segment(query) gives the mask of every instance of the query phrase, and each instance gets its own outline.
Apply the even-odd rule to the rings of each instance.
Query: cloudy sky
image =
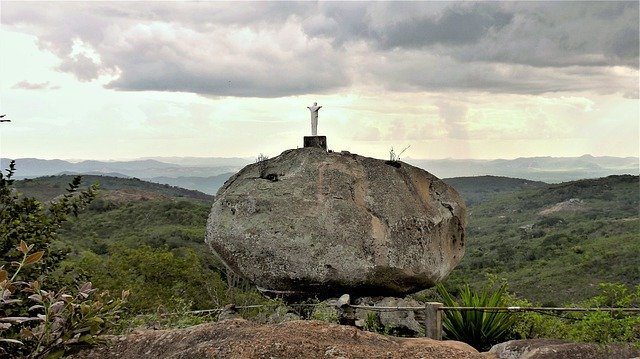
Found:
[[[414,158],[500,158],[596,155],[639,156],[639,2],[256,2],[0,2],[0,110],[13,122],[0,124],[0,156],[13,158],[120,159],[152,156],[255,157],[261,153],[270,156],[302,145],[302,136],[310,134],[309,107],[315,100],[321,105],[318,134],[327,136],[330,148],[380,158],[388,157],[389,150],[409,147],[403,155]]]

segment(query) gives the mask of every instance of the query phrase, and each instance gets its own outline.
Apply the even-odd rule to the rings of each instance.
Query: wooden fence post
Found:
[[[438,302],[429,302],[425,304],[425,337],[437,340],[442,340],[442,311],[438,309],[444,306],[443,304]]]

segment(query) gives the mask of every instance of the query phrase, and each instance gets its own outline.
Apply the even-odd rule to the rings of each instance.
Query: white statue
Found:
[[[317,136],[318,115],[319,109],[323,106],[317,106],[317,102],[314,102],[313,106],[309,106],[307,107],[310,111],[311,116],[311,120],[312,136]]]

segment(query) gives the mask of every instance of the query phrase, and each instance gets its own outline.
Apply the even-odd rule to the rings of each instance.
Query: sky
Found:
[[[260,153],[272,157],[287,149],[302,146],[304,136],[311,134],[308,105],[320,104],[318,135],[325,135],[330,149],[386,159],[391,148],[410,158],[506,159],[539,156],[570,157],[588,154],[599,156],[640,156],[639,2],[614,2],[92,2],[18,2],[0,1],[0,112],[13,122],[0,123],[0,157],[114,160],[164,156],[195,157],[257,157]]]

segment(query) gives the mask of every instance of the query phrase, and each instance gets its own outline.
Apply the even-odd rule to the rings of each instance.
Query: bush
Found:
[[[519,320],[514,330],[524,338],[553,338],[584,342],[604,344],[617,343],[640,343],[640,315],[620,312],[589,311],[591,312],[567,312],[561,313],[539,312],[529,312],[518,314]],[[618,308],[629,307],[636,308],[640,307],[640,286],[637,286],[635,292],[630,291],[628,287],[619,283],[601,283],[599,294],[584,302],[571,305],[576,307],[597,308]],[[522,306],[530,306],[531,304],[525,301],[521,301],[515,305]]]
[[[16,280],[23,268],[38,263],[44,255],[44,250],[29,254],[33,247],[22,240],[17,249],[23,256],[22,260],[16,263],[18,267],[12,275],[0,266],[0,330],[2,334],[0,340],[4,345],[0,349],[0,354],[7,355],[25,356],[31,358],[58,358],[80,347],[96,343],[99,337],[117,316],[121,305],[126,299],[128,292],[123,292],[121,299],[109,300],[107,291],[97,294],[90,282],[83,284],[73,296],[63,289],[55,291],[43,289],[38,281],[25,282]],[[28,300],[23,299],[26,295]]]
[[[132,315],[155,312],[160,308],[172,308],[177,301],[190,302],[190,310],[215,308],[223,306],[228,303],[226,292],[227,288],[219,273],[209,268],[203,264],[201,258],[191,249],[184,250],[184,255],[178,255],[166,249],[143,246],[136,248],[130,248],[120,244],[109,245],[109,256],[101,256],[86,250],[74,261],[77,267],[86,272],[99,287],[114,291],[130,287],[131,299],[126,306],[128,312]]]
[[[119,299],[109,300],[107,293],[96,294],[90,282],[80,285],[76,291],[70,291],[57,285],[65,281],[51,276],[66,254],[57,243],[56,230],[71,214],[75,215],[95,197],[96,186],[77,193],[81,178],[77,176],[69,186],[68,193],[47,206],[32,198],[24,198],[12,188],[16,162],[12,161],[5,176],[0,172],[0,342],[0,357],[10,356],[34,358],[58,358],[80,346],[94,343],[117,315],[121,303],[128,296],[125,291]]]
[[[75,177],[68,187],[65,195],[51,202],[46,206],[34,198],[21,196],[12,186],[14,182],[12,178],[15,172],[15,161],[11,161],[6,177],[0,172],[0,265],[6,265],[12,262],[19,261],[22,255],[17,249],[22,240],[32,246],[34,251],[47,251],[47,256],[36,266],[24,269],[21,273],[22,280],[35,280],[42,270],[46,272],[53,270],[63,260],[67,253],[62,247],[53,245],[57,237],[57,231],[62,223],[66,222],[70,215],[77,216],[80,210],[87,206],[95,198],[97,191],[97,186],[91,186],[86,190],[78,192],[81,176]]]

